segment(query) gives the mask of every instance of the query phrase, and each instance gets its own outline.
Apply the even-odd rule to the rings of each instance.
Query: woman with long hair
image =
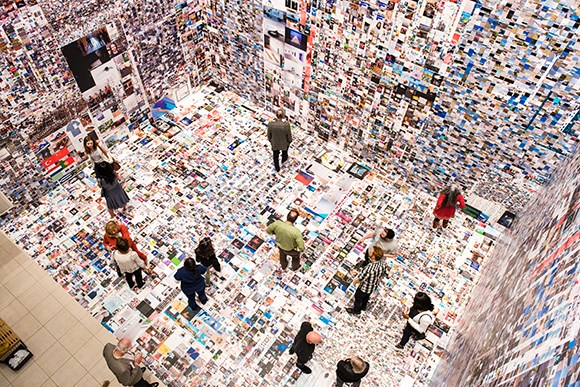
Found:
[[[456,207],[457,203],[462,210],[466,206],[465,201],[460,189],[457,185],[451,184],[443,189],[440,194],[435,208],[433,213],[435,216],[433,223],[433,228],[439,228],[441,219],[443,220],[442,227],[446,228],[448,226],[449,220],[455,216]]]
[[[120,183],[118,177],[111,164],[105,162],[105,163],[94,164],[99,186],[102,190],[102,194],[105,198],[109,214],[110,214],[113,219],[115,216],[114,210],[124,208],[129,201],[130,200]]]
[[[208,300],[205,291],[205,286],[204,275],[206,271],[205,267],[201,265],[197,265],[192,258],[185,258],[182,268],[178,269],[174,277],[176,280],[181,282],[181,289],[188,299],[188,305],[196,314],[201,308],[196,304],[195,296],[197,295],[201,304],[205,304]]]
[[[83,141],[84,150],[86,154],[91,160],[96,170],[96,164],[107,163],[111,164],[114,162],[106,150],[101,145],[98,140],[95,140],[89,136],[86,136]]]
[[[413,304],[408,312],[403,311],[402,315],[407,321],[400,343],[394,347],[398,350],[402,350],[411,337],[414,336],[417,340],[417,335],[424,335],[428,328],[433,322],[435,318],[433,314],[434,306],[429,296],[423,292],[417,292],[413,300]]]
[[[221,272],[221,266],[216,256],[214,248],[210,237],[204,237],[199,243],[195,250],[196,260],[201,264],[207,268],[205,276],[206,285],[210,285],[210,272],[209,268],[212,267],[217,272]]]

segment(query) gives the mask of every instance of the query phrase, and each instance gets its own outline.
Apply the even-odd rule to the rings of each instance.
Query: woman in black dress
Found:
[[[110,214],[113,219],[115,216],[114,210],[124,208],[129,201],[130,200],[120,183],[117,175],[113,168],[112,164],[106,163],[99,163],[94,165],[99,184],[102,189],[102,194],[105,198],[109,214]]]
[[[212,267],[216,272],[221,272],[221,267],[219,262],[216,256],[214,248],[210,237],[204,237],[199,243],[195,250],[196,258],[199,263],[204,266],[208,268],[205,274],[206,285],[210,285],[210,272],[209,268]]]

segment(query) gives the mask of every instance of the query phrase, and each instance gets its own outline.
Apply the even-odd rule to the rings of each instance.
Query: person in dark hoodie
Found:
[[[304,364],[311,359],[316,345],[322,342],[321,335],[314,331],[312,325],[308,322],[303,322],[301,326],[300,330],[297,334],[290,350],[290,354],[297,354],[297,359],[296,366],[306,374],[310,374],[312,370]]]
[[[201,308],[197,304],[195,298],[196,294],[201,304],[205,304],[208,300],[208,299],[205,293],[205,287],[204,275],[207,269],[201,265],[197,265],[192,258],[185,258],[183,267],[179,268],[174,276],[176,280],[181,282],[181,289],[188,299],[188,305],[193,311],[195,313],[199,312]]]
[[[337,365],[336,374],[337,377],[335,387],[342,387],[344,383],[351,383],[351,387],[359,387],[363,378],[367,375],[370,366],[369,363],[363,360],[359,356],[354,356],[354,357],[339,361]]]

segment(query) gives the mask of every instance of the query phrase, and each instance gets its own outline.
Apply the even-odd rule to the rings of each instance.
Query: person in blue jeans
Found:
[[[188,299],[189,306],[194,312],[198,312],[201,309],[196,302],[195,298],[196,294],[201,304],[205,304],[208,300],[205,291],[205,280],[204,275],[207,269],[201,265],[197,265],[192,258],[185,258],[183,267],[179,268],[173,278],[181,282],[181,289]]]

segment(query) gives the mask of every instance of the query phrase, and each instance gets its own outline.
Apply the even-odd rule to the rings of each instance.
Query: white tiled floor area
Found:
[[[25,387],[38,386],[82,387],[101,386],[105,380],[111,381],[111,386],[120,386],[108,368],[102,356],[103,346],[107,343],[116,341],[115,337],[100,324],[58,284],[25,253],[0,231],[0,316],[19,336],[35,356],[19,371],[13,371],[4,364],[0,364],[0,386],[21,386]],[[147,371],[146,379],[152,381],[157,380]]]

